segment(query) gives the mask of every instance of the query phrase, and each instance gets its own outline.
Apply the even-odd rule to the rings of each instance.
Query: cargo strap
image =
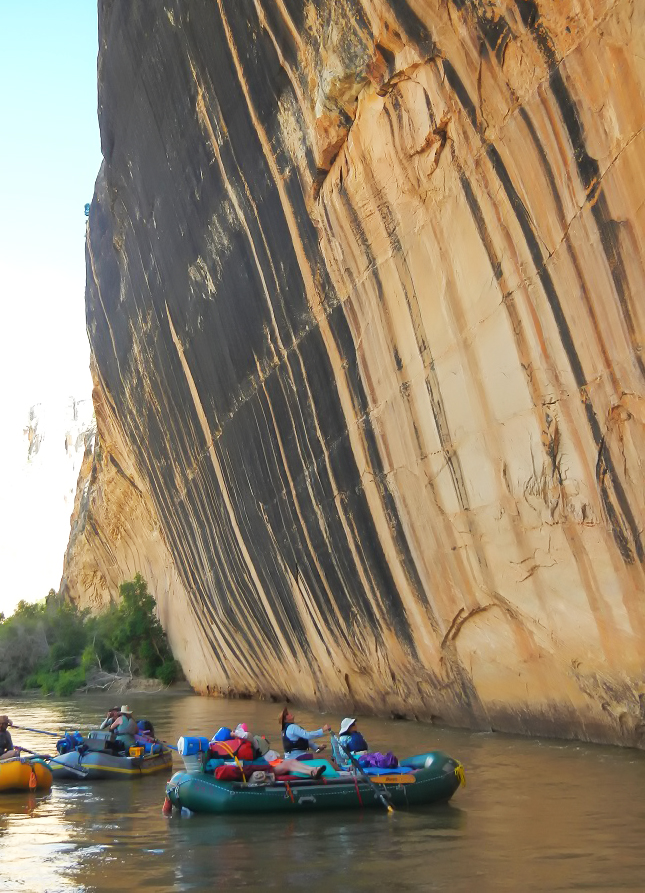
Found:
[[[240,771],[242,775],[243,783],[246,786],[247,779],[242,766],[237,756],[227,744],[223,742],[218,742],[218,745],[223,747],[227,752],[232,757]]]
[[[360,792],[356,776],[353,776],[353,779],[358,799],[360,805],[363,806],[363,803]]]

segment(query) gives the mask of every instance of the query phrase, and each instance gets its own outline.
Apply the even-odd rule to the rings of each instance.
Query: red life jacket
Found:
[[[252,761],[254,758],[254,749],[252,744],[248,741],[236,738],[221,742],[212,741],[209,745],[209,753],[213,756],[217,756],[225,758],[231,758],[234,754],[239,760]]]
[[[236,755],[241,745],[244,743],[242,739],[233,738],[222,742],[216,741],[211,741],[209,744],[209,753],[214,756],[226,757],[231,758],[234,753]]]

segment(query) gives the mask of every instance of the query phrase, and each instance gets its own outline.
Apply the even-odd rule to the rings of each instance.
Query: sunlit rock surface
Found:
[[[163,622],[191,683],[200,691],[287,697],[347,712],[376,711],[479,727],[642,745],[645,636],[643,320],[645,5],[627,0],[316,0],[202,0],[156,3],[100,1],[99,110],[104,160],[89,217],[87,305],[100,442],[66,563],[69,596],[87,605],[113,599],[119,581],[140,569],[159,598]]]

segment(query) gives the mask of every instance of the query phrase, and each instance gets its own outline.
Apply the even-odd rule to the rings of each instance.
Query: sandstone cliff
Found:
[[[104,160],[91,209],[87,245],[87,323],[92,348],[99,441],[66,560],[66,589],[77,602],[97,604],[113,597],[119,581],[139,570],[149,580],[176,655],[197,690],[291,698],[345,710],[386,712],[479,727],[643,745],[645,624],[643,561],[645,419],[643,337],[645,6],[632,0],[309,0],[100,0],[99,113]]]

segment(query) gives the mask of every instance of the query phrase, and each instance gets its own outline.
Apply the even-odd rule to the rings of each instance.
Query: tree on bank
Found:
[[[127,666],[130,673],[156,678],[167,685],[181,678],[181,666],[173,658],[166,636],[155,612],[155,601],[148,591],[146,582],[138,573],[132,581],[123,583],[119,588],[121,598],[119,604],[96,616],[63,601],[52,590],[43,603],[31,604],[21,601],[12,616],[0,619],[0,695],[18,694],[26,689],[39,689],[43,692],[66,696],[87,685],[98,671],[119,674]]]

